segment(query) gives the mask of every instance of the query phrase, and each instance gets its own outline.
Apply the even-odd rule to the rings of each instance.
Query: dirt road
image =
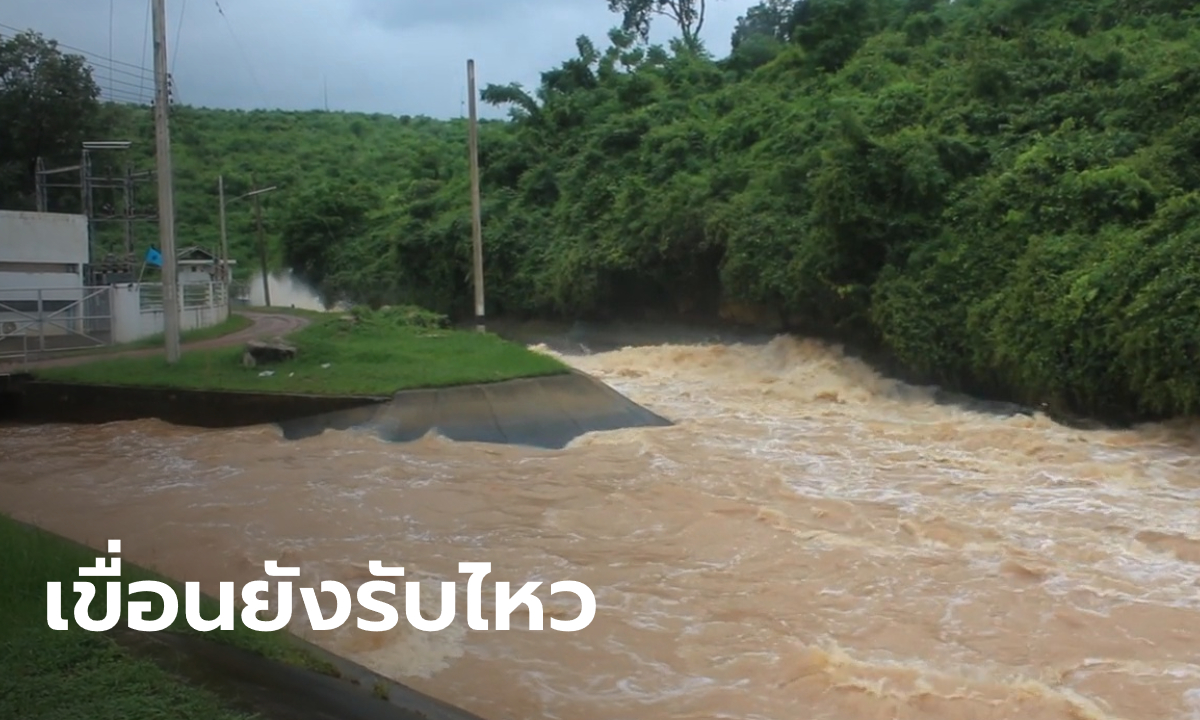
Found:
[[[308,325],[309,319],[301,316],[284,313],[256,312],[236,312],[252,320],[252,325],[240,331],[219,337],[183,344],[182,349],[192,351],[219,348],[244,343],[252,339],[288,335]],[[6,369],[11,371],[76,365],[100,359],[123,357],[144,357],[160,355],[164,352],[163,348],[155,347],[124,351],[91,353],[13,364],[8,368],[0,367],[0,372]]]

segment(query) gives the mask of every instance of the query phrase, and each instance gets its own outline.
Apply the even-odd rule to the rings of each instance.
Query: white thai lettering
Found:
[[[157,620],[148,620],[143,616],[152,610],[153,604],[148,601],[129,601],[128,606],[128,625],[130,629],[148,632],[155,632],[164,630],[172,625],[177,618],[179,606],[178,599],[173,588],[163,582],[147,580],[132,583],[127,590],[129,594],[151,592],[159,595],[163,602],[163,612]]]
[[[233,630],[235,626],[236,608],[234,601],[235,597],[235,584],[231,582],[221,582],[218,616],[212,620],[205,620],[201,613],[201,596],[199,582],[187,582],[185,586],[185,615],[189,626],[200,632],[207,632],[219,629],[227,631]]]
[[[336,607],[334,613],[328,620],[324,618],[315,591],[311,588],[301,588],[300,592],[309,617],[312,629],[318,631],[336,629],[345,623],[351,612],[352,599],[348,590],[342,583],[334,581],[323,581],[320,586],[322,592],[330,592],[335,596]]]
[[[509,617],[520,605],[525,604],[529,611],[529,629],[539,631],[543,629],[543,610],[540,600],[532,593],[542,584],[538,582],[528,582],[515,596],[509,597],[509,590],[510,584],[506,582],[496,582],[496,630],[509,630]]]
[[[259,614],[270,609],[270,601],[259,596],[270,592],[272,580],[258,580],[244,585],[240,595],[245,605],[240,614],[242,624],[250,630],[269,633],[289,626],[293,614],[292,582],[278,580],[275,618],[259,618]],[[318,631],[334,630],[346,624],[353,611],[353,595],[344,583],[326,579],[318,588],[300,588],[300,594],[312,628]],[[145,580],[131,583],[127,594],[154,593],[162,599],[162,613],[156,618],[148,618],[157,602],[129,599],[127,606],[129,628],[150,633],[170,628],[178,619],[180,602],[173,587],[161,581]],[[212,620],[203,617],[200,584],[185,582],[184,615],[188,625],[198,632],[235,629],[238,616],[236,605],[237,590],[234,582],[220,582],[218,613]],[[100,633],[114,628],[122,616],[122,589],[120,581],[105,583],[106,607],[103,619],[92,619],[91,604],[97,598],[97,582],[79,580],[71,586],[79,596],[72,615],[81,629]],[[362,607],[381,616],[377,621],[356,617],[357,628],[370,632],[387,632],[400,622],[395,583],[389,580],[372,580],[357,587],[357,600]],[[524,604],[529,612],[529,630],[544,630],[545,615],[541,600],[534,593],[544,583],[528,582],[514,595],[509,582],[496,582],[495,630],[510,630],[510,616]],[[406,582],[405,614],[411,626],[426,633],[447,629],[455,620],[457,599],[456,582],[441,582],[441,612],[435,620],[422,613],[422,588],[420,582]],[[464,562],[458,564],[459,572],[470,575],[467,584],[467,626],[473,630],[489,630],[489,622],[483,616],[483,580],[493,570],[490,562]],[[575,633],[589,626],[596,616],[596,598],[588,586],[574,580],[550,584],[551,595],[563,592],[575,594],[581,600],[581,613],[573,620],[550,619],[550,629]],[[46,618],[48,627],[59,632],[70,628],[64,613],[62,582],[47,582]],[[79,567],[80,577],[120,577],[120,558],[98,558],[94,567]],[[404,577],[404,566],[386,566],[381,560],[373,560],[367,565],[373,578]],[[299,577],[301,567],[280,566],[278,561],[263,562],[267,577]],[[317,592],[333,594],[335,606],[331,615],[326,619]],[[109,555],[121,552],[121,540],[108,540]],[[375,596],[383,592],[393,597],[389,602]]]
[[[369,562],[369,571],[373,576],[380,577],[395,577],[404,576],[404,566],[390,567],[386,567],[382,565],[382,561],[373,560]]]
[[[106,599],[107,611],[103,620],[93,620],[89,613],[89,606],[96,594],[96,587],[91,582],[77,581],[73,585],[73,590],[81,595],[74,608],[74,617],[76,622],[82,629],[95,632],[105,632],[115,627],[121,617],[121,584],[117,582],[106,583]]]
[[[483,577],[491,572],[491,563],[475,563],[461,562],[459,566],[459,573],[468,573],[472,575],[468,582],[467,594],[468,598],[467,608],[468,626],[474,630],[488,630],[488,621],[482,618],[482,587]]]
[[[79,569],[79,576],[84,577],[119,577],[121,572],[121,562],[120,558],[112,558],[110,562],[104,558],[97,558],[94,567],[84,567]],[[108,540],[108,554],[120,554],[120,540]]]
[[[291,582],[279,582],[277,594],[278,614],[274,620],[262,620],[257,617],[258,613],[269,609],[269,602],[258,598],[259,594],[271,590],[269,581],[261,580],[249,583],[243,587],[242,596],[245,606],[242,610],[241,617],[243,624],[251,630],[266,632],[272,632],[282,629],[290,622],[292,607]],[[273,562],[267,561],[267,573],[271,574]]]
[[[596,599],[590,588],[581,582],[573,581],[562,581],[551,584],[551,595],[561,592],[567,592],[575,594],[581,601],[581,611],[579,616],[573,620],[562,620],[552,617],[549,622],[552,629],[564,632],[576,632],[584,629],[589,626],[595,617],[596,609]]]
[[[416,629],[427,632],[434,632],[442,630],[449,626],[455,617],[456,589],[454,582],[442,582],[442,589],[441,613],[436,620],[426,620],[421,611],[421,584],[417,582],[407,582],[406,587],[406,616],[408,620]]]
[[[359,603],[365,608],[380,614],[384,619],[377,621],[369,621],[359,617],[356,622],[358,628],[371,632],[385,632],[394,628],[399,623],[399,614],[395,607],[388,603],[373,598],[374,593],[387,593],[394,596],[396,592],[396,587],[394,583],[386,581],[369,581],[358,588],[357,595]]]

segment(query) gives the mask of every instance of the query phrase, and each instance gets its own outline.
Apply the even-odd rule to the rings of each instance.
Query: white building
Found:
[[[199,246],[191,246],[179,250],[177,254],[178,281],[179,285],[220,282],[222,278],[220,259],[213,253]],[[236,260],[229,260],[230,271],[236,264]]]
[[[132,341],[164,332],[162,284],[133,282],[93,287],[85,286],[89,252],[88,226],[86,216],[70,214],[0,211],[0,357],[28,357],[33,353],[92,347]],[[220,279],[220,263],[210,252],[191,246],[178,253],[180,327],[185,331],[217,324],[228,318],[229,308],[226,286]]]
[[[86,331],[81,321],[85,307],[84,275],[89,253],[87,219],[82,215],[9,211],[0,211],[0,341],[13,340],[34,331],[43,336],[63,336]]]
[[[10,291],[58,288],[73,290],[76,301],[84,283],[84,270],[89,258],[87,218],[82,215],[9,211],[0,211],[0,290]]]

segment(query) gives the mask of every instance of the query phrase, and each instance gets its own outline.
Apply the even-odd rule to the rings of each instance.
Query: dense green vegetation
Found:
[[[447,317],[412,307],[389,307],[375,311],[360,305],[350,315],[295,311],[310,318],[310,324],[286,338],[298,349],[295,359],[267,367],[245,367],[242,363],[244,345],[188,351],[172,366],[161,355],[113,358],[100,357],[77,364],[33,370],[37,378],[42,380],[93,384],[259,392],[287,392],[326,395],[389,396],[400,390],[503,381],[518,378],[560,374],[568,370],[560,361],[487,333],[450,329]]]
[[[239,720],[250,716],[230,708],[229,704],[206,689],[185,683],[150,660],[135,656],[104,634],[81,630],[72,617],[77,596],[71,585],[80,581],[91,582],[96,589],[90,612],[92,619],[103,618],[107,595],[106,582],[78,578],[78,568],[95,565],[96,554],[59,537],[18,523],[0,514],[0,613],[0,718],[87,718],[97,720],[133,720],[169,717],[202,720]],[[287,632],[253,632],[241,624],[239,611],[233,631],[216,631],[203,634],[215,641],[247,649],[270,658],[333,674],[336,670],[293,643]],[[180,600],[178,619],[170,631],[197,635],[185,622],[182,585],[127,563],[122,563],[122,581],[155,580],[171,584]],[[62,582],[62,616],[72,624],[68,630],[58,632],[47,627],[47,582]],[[161,616],[163,602],[155,595],[137,595],[135,599],[151,602],[147,620]],[[211,598],[202,599],[203,618],[217,617],[218,607]]]
[[[581,37],[578,55],[543,75],[540,88],[487,87],[483,100],[512,107],[512,120],[480,129],[489,313],[582,317],[651,306],[707,313],[738,307],[778,318],[795,331],[839,339],[887,356],[919,378],[962,389],[1104,416],[1189,414],[1200,408],[1200,11],[1192,0],[820,0],[763,2],[738,23],[730,56],[713,60],[696,41],[651,48],[638,40],[654,10],[696,8],[686,0],[609,2],[625,19],[604,49]],[[215,175],[224,171],[244,187],[252,169],[262,183],[288,186],[270,198],[269,221],[277,255],[328,294],[373,304],[416,303],[444,312],[470,312],[470,208],[462,123],[315,113],[239,113],[176,108],[175,119],[182,227],[196,238],[215,239]],[[149,152],[148,113],[117,108],[113,127],[133,127]],[[243,262],[251,260],[248,208],[240,209],[235,243]]]

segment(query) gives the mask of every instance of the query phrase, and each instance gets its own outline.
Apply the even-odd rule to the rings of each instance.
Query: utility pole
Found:
[[[48,196],[46,184],[46,176],[47,172],[43,158],[39,156],[36,161],[35,181],[37,209],[37,212],[42,213],[48,212]]]
[[[134,251],[133,223],[134,209],[133,199],[134,195],[134,180],[132,163],[127,162],[124,180],[124,201],[123,205],[124,225],[124,251],[127,258],[133,257]]]
[[[265,306],[270,307],[271,303],[269,289],[269,279],[267,257],[267,251],[264,234],[262,218],[260,195],[255,178],[252,174],[252,184],[254,188],[252,193],[254,200],[261,269]]]
[[[475,310],[477,329],[482,332],[484,328],[485,316],[481,218],[480,184],[478,160],[478,139],[476,101],[475,68],[473,59],[469,59],[467,65],[469,101],[469,143],[472,208],[472,228],[474,263]]]
[[[277,190],[276,186],[261,188],[256,187],[256,177],[252,172],[252,191],[233,198],[232,203],[252,196],[254,200],[261,270],[263,278],[264,301],[266,306],[270,306],[269,281],[266,245],[259,196]],[[220,202],[220,222],[223,263],[225,267],[225,277],[227,284],[231,282],[231,274],[229,270],[229,256],[226,217],[226,208],[227,202],[224,189],[223,176],[219,176],[218,187]]]
[[[166,41],[166,14],[163,0],[152,0],[154,43],[154,66],[156,85],[156,99],[154,107],[157,146],[156,153],[158,177],[159,220],[163,284],[164,324],[167,363],[174,365],[180,360],[180,334],[179,295],[177,283],[177,254],[174,235],[175,225],[173,194],[173,178],[169,129],[169,109],[168,60]]]
[[[88,263],[92,264],[95,260],[94,256],[93,219],[94,215],[91,168],[91,158],[89,149],[85,147],[82,151],[80,166],[81,180],[81,210],[86,219],[87,231]]]
[[[226,222],[226,205],[223,178],[221,174],[218,179],[219,205],[219,213],[221,248],[222,268],[222,277],[227,287],[227,292],[230,281],[228,244]]]

